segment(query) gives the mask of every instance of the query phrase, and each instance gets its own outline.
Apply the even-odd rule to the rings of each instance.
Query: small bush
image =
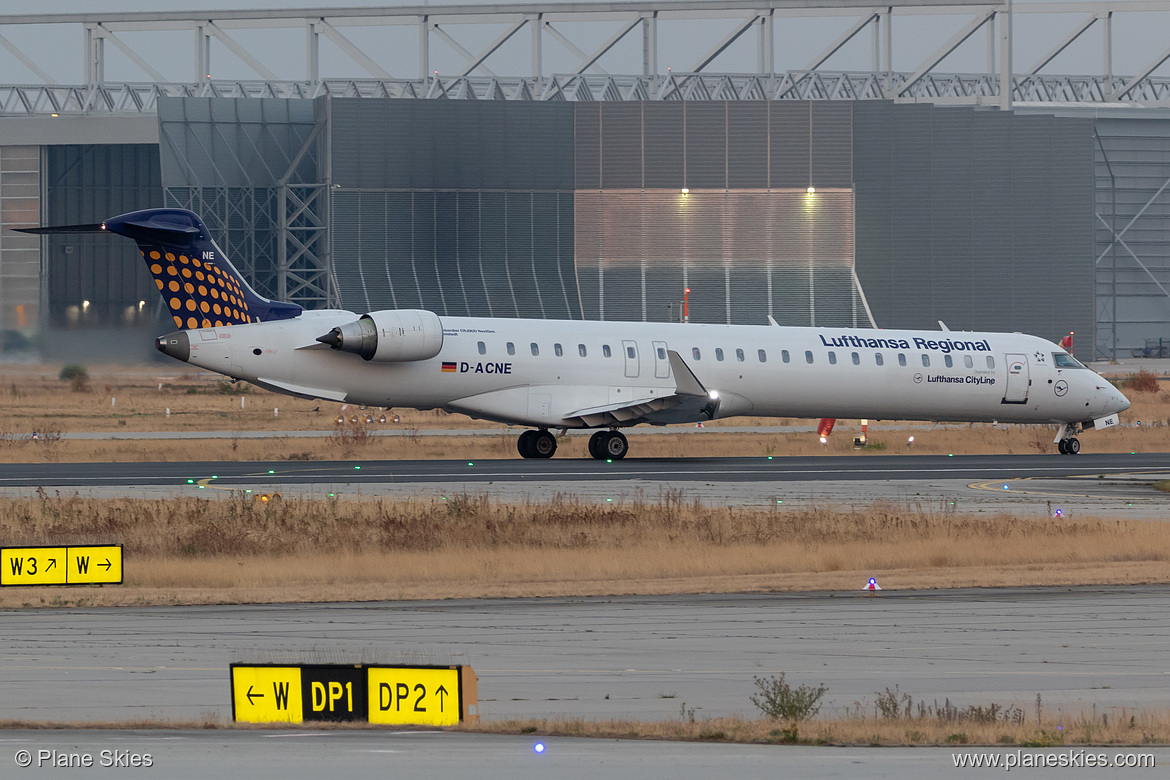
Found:
[[[61,368],[59,375],[59,379],[65,381],[72,381],[80,377],[82,380],[87,381],[89,379],[87,370],[83,365],[75,364],[67,364]]]
[[[1142,369],[1138,372],[1118,379],[1113,382],[1118,388],[1125,390],[1129,390],[1136,393],[1158,393],[1161,389],[1157,375],[1145,369]]]
[[[812,718],[819,712],[821,700],[828,689],[825,685],[814,687],[802,685],[794,688],[785,681],[785,673],[781,672],[778,677],[753,677],[758,693],[751,695],[750,700],[766,716],[775,720],[782,720],[795,723]]]

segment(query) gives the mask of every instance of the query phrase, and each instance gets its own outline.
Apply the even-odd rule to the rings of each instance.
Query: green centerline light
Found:
[[[355,471],[356,470],[360,470],[361,468],[360,464],[359,465],[354,466]]]
[[[271,469],[267,471],[270,474],[274,474],[275,472],[275,471]]]
[[[189,484],[193,484],[196,482],[192,479],[188,479],[187,482]]]
[[[474,462],[470,462],[469,460],[468,465],[469,466],[474,466]]]

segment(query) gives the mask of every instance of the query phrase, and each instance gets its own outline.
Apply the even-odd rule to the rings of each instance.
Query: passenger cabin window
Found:
[[[884,365],[884,358],[882,353],[875,353],[875,361],[876,365],[880,366]]]
[[[666,349],[663,347],[657,347],[657,356],[659,360],[666,360],[667,358]]]
[[[790,354],[788,350],[782,350],[781,355],[783,363],[790,363]]]
[[[554,343],[554,352],[557,357],[563,357],[563,349],[561,343]]]
[[[907,361],[905,353],[898,353],[898,361],[899,365],[903,367],[907,365]]]
[[[579,354],[582,358],[587,356],[587,347],[583,344],[579,344],[578,347]]]
[[[531,345],[531,353],[534,357],[539,355],[539,348],[537,343],[533,342]]]
[[[627,359],[636,359],[636,352],[634,346],[627,346],[626,349]]]
[[[924,353],[921,357],[922,361],[922,365],[925,367],[930,367],[930,356]]]
[[[855,365],[860,365],[860,358],[859,353],[855,352],[851,352],[852,363]]]
[[[766,351],[761,348],[758,352],[758,358],[760,363],[765,363],[767,359]]]
[[[993,356],[986,356],[986,363],[988,369],[995,369],[995,362]]]
[[[507,354],[511,356],[515,356],[515,346],[513,342],[507,342],[506,347]]]
[[[743,349],[737,348],[736,351],[736,358],[738,362],[744,362],[745,358],[745,354]]]
[[[836,355],[834,351],[828,351],[828,358],[830,365],[836,365],[837,361]]]
[[[693,359],[697,361],[701,359],[701,355],[699,347],[693,347],[692,352]]]
[[[717,361],[723,361],[724,357],[723,348],[715,348],[715,356]]]
[[[811,364],[815,361],[814,360],[813,354],[810,350],[805,352],[806,363]]]
[[[973,368],[973,359],[971,355],[964,355],[964,364],[966,368]]]
[[[1053,361],[1054,366],[1058,368],[1085,368],[1082,364],[1070,355],[1066,353],[1052,353]]]
[[[946,367],[949,368],[953,367],[953,357],[949,354],[944,355],[944,362]]]
[[[477,342],[478,352],[481,356],[486,354],[486,344],[482,341]]]
[[[605,344],[602,348],[602,353],[605,358],[610,358],[612,355],[611,349],[609,345]]]

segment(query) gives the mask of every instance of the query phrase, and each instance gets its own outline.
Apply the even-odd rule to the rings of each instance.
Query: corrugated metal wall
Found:
[[[883,327],[932,328],[942,319],[951,329],[1021,331],[1056,340],[1070,331],[1077,331],[1076,353],[1087,360],[1093,358],[1094,300],[1092,120],[927,105],[857,102],[853,114],[857,211],[857,272],[878,324]]]
[[[54,327],[134,326],[153,321],[158,292],[134,243],[112,235],[79,234],[50,236],[46,240],[49,324]],[[70,145],[44,147],[44,175],[46,187],[43,225],[93,224],[118,214],[161,205],[162,197],[158,147],[152,144]]]
[[[1164,356],[1170,353],[1170,210],[1170,122],[1166,115],[1156,117],[1148,115],[1141,117],[1109,117],[1097,119],[1096,174],[1097,189],[1095,229],[1098,346],[1100,355],[1108,358],[1157,353],[1160,341]]]
[[[581,310],[573,272],[573,106],[552,103],[332,100],[330,108],[332,262],[344,306],[360,310],[418,307],[449,315],[580,318]]]
[[[852,145],[851,102],[696,102],[578,103],[575,118],[576,202],[576,265],[585,317],[613,320],[678,320],[684,288],[691,287],[690,320],[700,322],[764,324],[769,313],[783,324],[862,325],[852,281],[853,243]]]

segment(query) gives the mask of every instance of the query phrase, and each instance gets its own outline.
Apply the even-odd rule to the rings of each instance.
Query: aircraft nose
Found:
[[[190,341],[187,331],[178,331],[156,338],[156,349],[173,358],[186,362],[190,359]]]
[[[1111,391],[1110,402],[1110,408],[1118,413],[1127,410],[1131,405],[1130,400],[1116,387],[1110,386],[1109,389]]]

